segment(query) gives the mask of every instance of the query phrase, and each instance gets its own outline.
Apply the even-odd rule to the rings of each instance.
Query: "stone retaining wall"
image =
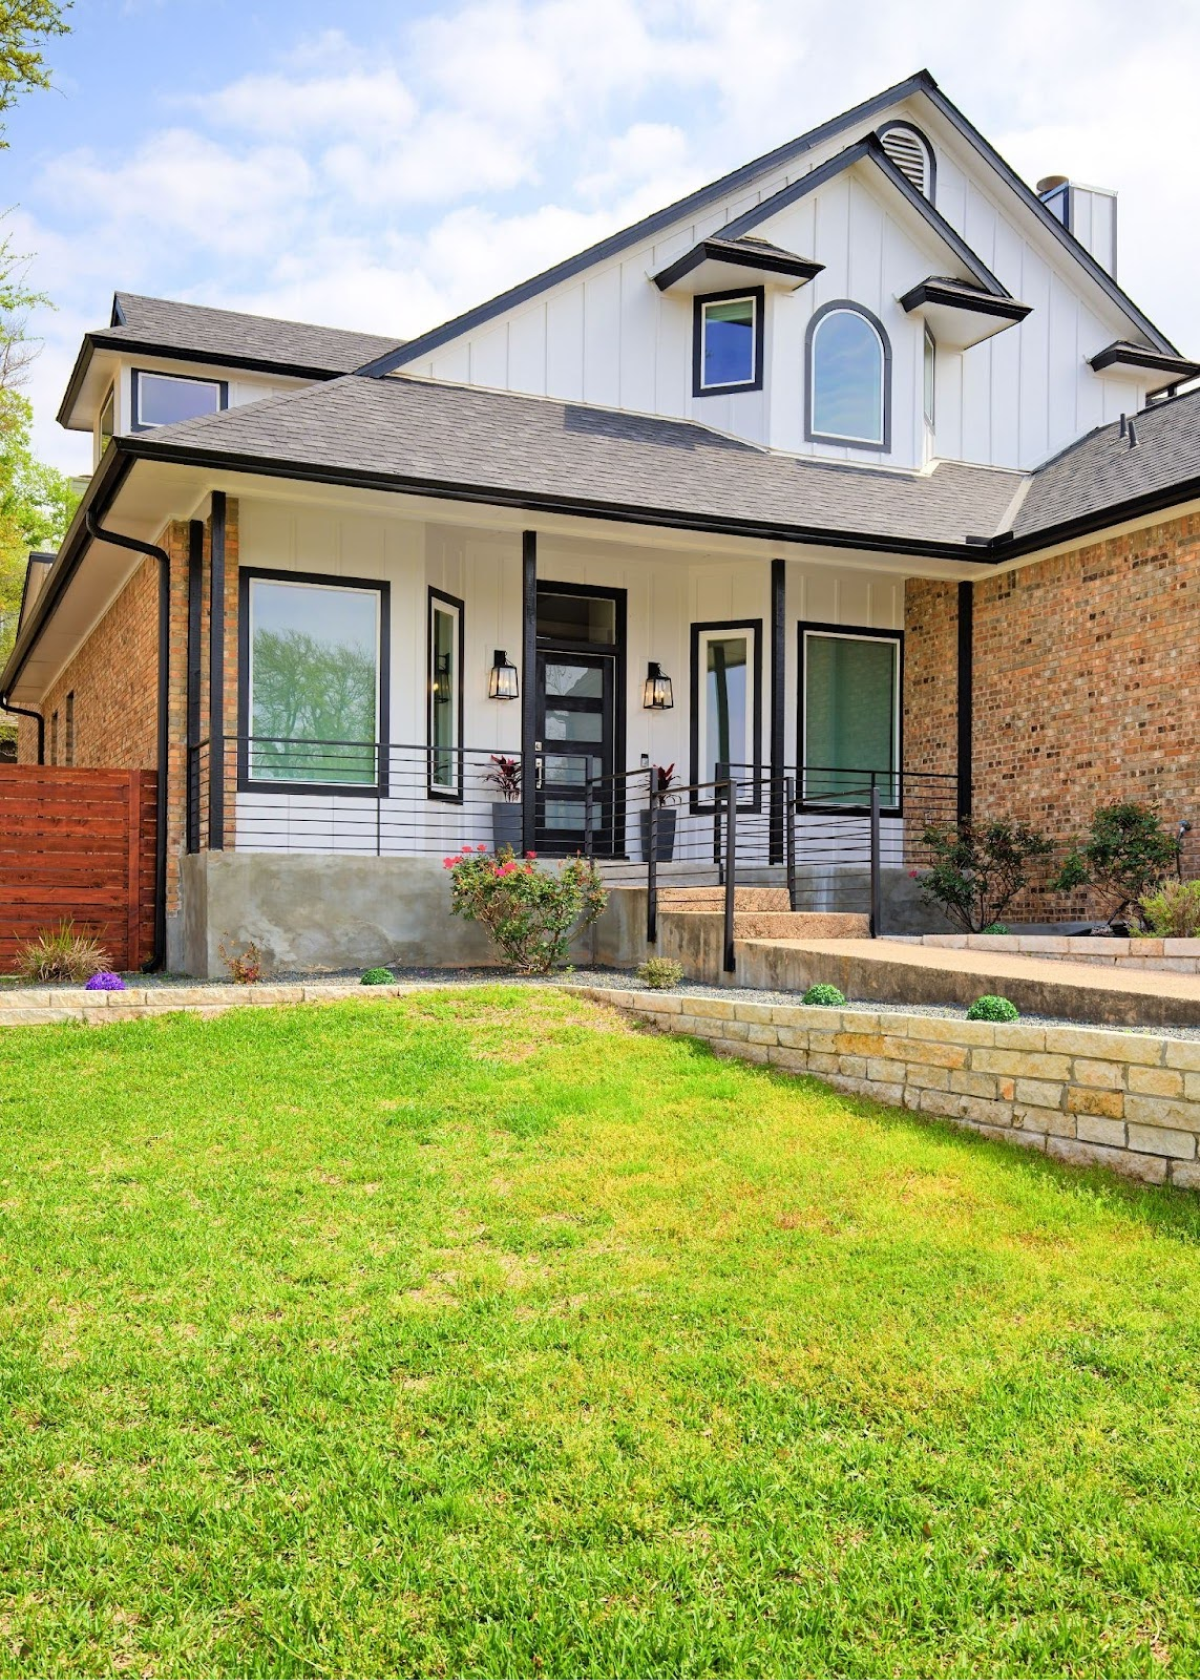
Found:
[[[665,1031],[699,1036],[721,1052],[790,1072],[814,1074],[837,1089],[949,1120],[992,1138],[1018,1143],[1075,1164],[1102,1165],[1145,1181],[1200,1189],[1200,1042],[1087,1028],[976,1023],[954,1018],[749,1003],[735,999],[578,987],[582,994],[636,1014]]]
[[[899,936],[904,942],[949,949],[968,949],[1029,956],[1135,970],[1200,974],[1200,939],[1083,937],[1032,935],[979,935],[945,935]]]

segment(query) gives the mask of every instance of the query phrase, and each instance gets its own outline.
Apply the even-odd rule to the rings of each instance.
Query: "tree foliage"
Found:
[[[15,636],[16,621],[29,551],[33,549],[56,550],[68,525],[79,497],[64,474],[34,458],[30,444],[31,404],[18,390],[0,388],[0,661],[6,658]]]
[[[50,71],[43,56],[43,48],[51,39],[65,35],[70,29],[64,14],[71,9],[71,0],[62,5],[56,0],[0,0],[0,114],[10,109],[25,92],[50,87]],[[0,147],[7,146],[0,121]]]

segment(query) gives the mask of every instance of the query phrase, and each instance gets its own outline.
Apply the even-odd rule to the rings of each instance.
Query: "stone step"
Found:
[[[724,912],[725,888],[718,886],[693,886],[689,887],[663,887],[659,893],[659,907],[662,912]],[[735,912],[790,913],[790,901],[786,887],[758,886],[736,886],[735,891]]]
[[[865,915],[773,912],[739,912],[735,910],[734,931],[735,939],[786,940],[836,939],[864,939],[870,936],[869,917]]]

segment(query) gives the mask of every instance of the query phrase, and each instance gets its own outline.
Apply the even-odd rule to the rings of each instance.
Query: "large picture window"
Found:
[[[428,645],[428,723],[429,765],[428,790],[430,796],[460,800],[463,792],[462,740],[463,692],[462,667],[463,602],[432,587],[429,591]]]
[[[243,570],[241,577],[241,704],[244,738],[243,779],[251,784],[289,784],[373,792],[382,788],[386,765],[387,584]]]
[[[813,317],[808,330],[806,370],[806,436],[811,440],[882,449],[890,448],[890,346],[881,323],[862,307],[848,303],[826,305]]]
[[[869,805],[872,772],[885,810],[899,808],[901,638],[899,633],[879,633],[822,626],[801,626],[801,713],[799,734],[803,767],[803,799],[810,804]]]
[[[132,376],[134,430],[142,430],[195,418],[224,409],[228,406],[228,385],[224,381],[135,370]]]
[[[692,783],[708,784],[718,779],[719,767],[730,766],[733,777],[741,782],[737,803],[757,808],[761,758],[761,619],[741,623],[693,625],[692,634],[691,706],[692,714]],[[695,805],[702,809],[715,803],[712,791],[706,788],[696,797]]]

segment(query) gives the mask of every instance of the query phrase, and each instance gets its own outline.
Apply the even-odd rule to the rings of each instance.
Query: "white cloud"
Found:
[[[387,66],[371,73],[352,69],[342,74],[307,78],[290,77],[282,73],[246,76],[213,94],[194,95],[185,102],[204,120],[241,131],[288,139],[345,132],[389,138],[401,133],[413,122],[418,104],[393,67]]]

